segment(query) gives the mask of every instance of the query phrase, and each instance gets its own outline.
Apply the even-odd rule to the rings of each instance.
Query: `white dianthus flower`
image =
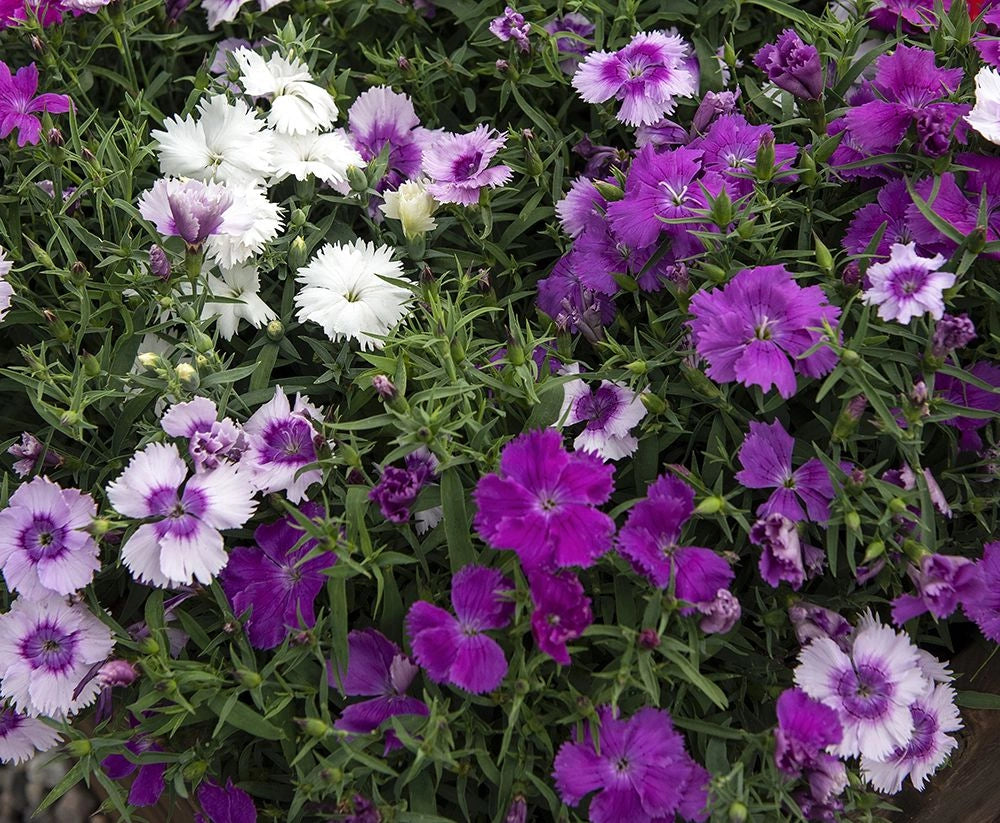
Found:
[[[417,179],[404,182],[395,191],[385,191],[383,195],[384,203],[379,207],[386,217],[400,221],[405,235],[408,239],[412,239],[434,229],[437,225],[432,216],[440,204],[426,189],[425,181]]]
[[[262,252],[266,243],[276,237],[283,225],[280,205],[268,200],[265,190],[255,185],[229,186],[233,194],[233,218],[242,217],[250,227],[240,234],[212,235],[205,243],[206,258],[216,261],[222,268],[231,268]]]
[[[337,117],[338,113],[334,99],[326,90],[312,82],[312,77],[306,65],[297,59],[289,60],[279,55],[274,55],[267,59],[246,47],[234,51],[234,56],[241,69],[240,83],[248,95],[269,98],[271,106],[268,116],[268,124],[280,132],[290,134],[304,134],[331,128]]]
[[[344,183],[347,179],[347,169],[352,166],[364,167],[365,163],[346,135],[341,130],[322,134],[310,133],[303,135],[275,134],[275,182],[291,175],[300,180],[307,180],[311,176],[331,184]]]

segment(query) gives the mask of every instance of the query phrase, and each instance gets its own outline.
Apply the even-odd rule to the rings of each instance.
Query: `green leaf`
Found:
[[[469,564],[475,562],[476,557],[471,538],[471,526],[465,503],[465,494],[461,479],[456,468],[451,468],[443,472],[441,480],[441,494],[443,510],[443,521],[448,547],[448,555],[452,573]]]
[[[281,740],[284,736],[284,732],[244,703],[238,701],[231,703],[220,695],[210,700],[208,704],[212,711],[216,713],[220,720],[257,738],[268,740]]]

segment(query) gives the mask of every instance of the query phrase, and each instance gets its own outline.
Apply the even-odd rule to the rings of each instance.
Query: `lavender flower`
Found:
[[[526,570],[555,566],[590,566],[610,548],[615,522],[594,507],[607,501],[613,490],[613,468],[591,452],[568,453],[563,449],[561,436],[554,429],[527,432],[506,445],[500,458],[500,473],[482,476],[473,495],[478,508],[473,522],[481,537],[494,548],[515,550]]]
[[[564,397],[559,419],[567,426],[586,421],[585,429],[574,439],[574,448],[579,451],[593,451],[605,460],[617,460],[631,455],[638,447],[638,441],[630,432],[646,416],[647,410],[640,400],[640,396],[626,387],[606,380],[593,390],[580,378],[563,384]],[[579,373],[579,365],[572,369],[566,369],[567,373]]]
[[[964,347],[976,338],[975,326],[966,313],[956,316],[945,313],[935,325],[932,342],[932,356],[939,358],[944,358],[953,351]]]
[[[949,403],[978,411],[996,413],[1000,412],[1000,392],[988,390],[965,380],[942,374],[938,376],[935,388],[942,398]],[[963,450],[979,452],[983,446],[982,440],[978,432],[989,424],[989,417],[972,417],[956,416],[941,422],[957,429],[960,433],[959,444]],[[994,387],[1000,387],[1000,368],[984,360],[972,366],[968,371],[969,375]]]
[[[161,418],[161,428],[170,436],[188,438],[188,450],[198,472],[214,470],[224,463],[238,463],[246,446],[246,438],[241,428],[229,418],[218,421],[218,410],[214,402],[205,397],[196,397],[192,401],[173,404]]]
[[[826,468],[818,458],[811,458],[796,470],[792,471],[792,453],[795,442],[779,421],[775,421],[769,425],[753,421],[739,453],[742,469],[734,478],[747,488],[762,489],[775,488],[768,500],[757,509],[758,515],[764,516],[776,513],[794,521],[807,519],[817,522],[825,522],[830,518],[829,503],[835,493]]]
[[[914,730],[907,744],[897,746],[888,757],[878,759],[862,756],[861,761],[862,774],[876,790],[892,794],[899,792],[907,776],[918,791],[922,791],[928,777],[940,767],[958,745],[957,740],[947,733],[959,731],[963,726],[955,701],[955,693],[951,685],[939,684],[916,699],[910,707]]]
[[[55,452],[46,449],[44,445],[33,435],[27,432],[22,432],[20,442],[12,445],[8,448],[8,453],[18,458],[13,465],[14,471],[22,478],[27,477],[38,465],[40,471],[62,465],[64,459]]]
[[[507,662],[500,646],[483,632],[504,627],[510,622],[515,604],[504,595],[513,589],[513,583],[498,571],[476,565],[468,565],[454,575],[452,582],[452,602],[457,618],[442,609],[424,601],[418,601],[410,608],[406,620],[407,630],[416,659],[433,682],[449,683],[476,694],[492,691],[498,687],[507,671]]]
[[[864,293],[863,297],[865,304],[878,306],[878,316],[884,320],[894,320],[905,325],[913,318],[928,313],[936,320],[941,318],[944,312],[943,290],[955,284],[956,274],[938,271],[945,262],[945,258],[939,254],[930,259],[917,256],[914,241],[904,245],[892,244],[889,262],[871,264],[866,273],[871,286]]]
[[[597,710],[597,721],[591,721],[582,742],[567,741],[560,748],[554,762],[554,780],[562,800],[569,805],[577,805],[589,794],[593,794],[589,807],[589,819],[595,823],[613,823],[627,819],[633,823],[659,823],[664,820],[673,820],[678,812],[686,820],[703,819],[700,808],[686,795],[700,791],[701,807],[708,800],[703,788],[707,782],[707,774],[693,762],[685,750],[683,738],[674,729],[668,711],[644,707],[627,720],[619,718],[611,707],[603,706]]]
[[[412,715],[427,716],[430,710],[422,700],[405,695],[419,669],[396,645],[375,629],[351,631],[348,636],[348,665],[339,680],[343,693],[348,696],[367,696],[371,698],[346,707],[334,725],[336,729],[359,734],[373,733],[390,717],[398,715]],[[402,746],[392,729],[385,734],[385,753]],[[333,674],[332,664],[328,664],[330,683],[338,683]]]
[[[59,731],[51,727],[42,721],[15,710],[4,704],[0,706],[0,763],[9,764],[17,764],[29,760],[37,753],[48,751],[57,745],[61,740]]]
[[[446,134],[431,144],[423,156],[423,171],[434,181],[427,185],[427,191],[441,202],[471,206],[478,202],[482,189],[500,187],[512,178],[512,169],[505,164],[489,167],[497,153],[506,143],[506,135],[497,133],[484,124],[466,134]]]
[[[161,587],[173,587],[198,581],[207,585],[228,561],[220,530],[241,527],[253,514],[257,504],[252,501],[253,491],[242,474],[231,464],[220,465],[217,469],[188,478],[188,469],[174,444],[151,443],[133,457],[121,475],[106,488],[109,502],[119,514],[138,519],[154,519],[139,526],[127,539],[122,548],[122,561],[138,581]]]
[[[253,226],[249,215],[242,210],[234,208],[234,195],[224,184],[203,182],[196,180],[178,180],[170,178],[161,178],[139,198],[139,211],[142,216],[153,223],[160,234],[166,236],[179,236],[192,248],[200,247],[209,237],[219,234],[241,235]]]
[[[10,498],[8,507],[0,512],[0,563],[8,588],[32,599],[45,598],[53,594],[68,595],[89,584],[100,565],[96,543],[87,531],[97,513],[97,507],[92,497],[75,489],[63,489],[57,484],[43,477],[36,477],[31,482],[21,485]]]
[[[967,558],[928,553],[920,560],[919,568],[911,566],[906,570],[917,589],[916,595],[905,594],[898,597],[893,601],[892,617],[895,624],[900,625],[929,611],[937,618],[946,618],[956,610],[960,603],[977,602],[984,593],[983,582],[976,564]]]
[[[113,754],[104,758],[100,763],[107,776],[114,780],[121,780],[134,773],[136,774],[129,791],[128,802],[131,806],[144,807],[156,805],[165,789],[165,772],[169,763],[135,763],[123,755]],[[136,757],[148,752],[163,752],[162,747],[146,735],[137,735],[125,744],[125,748]]]
[[[847,129],[852,140],[864,151],[875,154],[894,151],[899,147],[911,126],[915,127],[918,145],[933,157],[946,152],[954,128],[961,139],[966,126],[961,118],[970,111],[971,106],[940,101],[956,90],[963,77],[962,69],[944,69],[936,67],[934,53],[926,49],[899,45],[891,55],[882,55],[876,61],[876,75],[871,87],[877,95],[871,101],[848,109],[845,116]]]
[[[559,54],[563,56],[559,64],[561,69],[566,73],[572,75],[576,71],[579,64],[590,51],[592,47],[587,41],[594,34],[595,26],[587,17],[578,12],[570,12],[559,18],[555,18],[544,26],[545,31],[551,35],[555,36],[561,33],[576,35],[576,37],[556,36],[556,47]]]
[[[727,588],[735,575],[726,560],[710,549],[681,544],[682,528],[694,513],[694,490],[678,478],[662,475],[649,487],[646,498],[633,506],[618,536],[617,549],[630,563],[636,571],[646,576],[654,586],[665,589],[673,582],[674,596],[689,604],[709,603],[715,599],[718,590]],[[683,613],[690,614],[694,609],[688,606]]]
[[[506,6],[502,15],[492,20],[489,25],[490,32],[503,42],[514,40],[522,52],[530,52],[530,45],[529,38],[531,27],[525,20],[524,16],[509,6]]]
[[[803,646],[817,638],[825,637],[833,640],[841,650],[847,652],[850,647],[849,638],[853,630],[849,622],[839,613],[805,601],[800,601],[788,607],[789,618],[793,625],[797,640]]]
[[[714,599],[697,604],[697,609],[702,616],[699,622],[699,628],[707,634],[717,633],[721,634],[728,633],[736,625],[742,614],[742,608],[739,602],[727,588],[719,588],[716,592]]]
[[[693,135],[702,135],[717,117],[736,114],[738,113],[737,103],[740,96],[740,89],[738,88],[734,91],[725,91],[719,92],[709,91],[705,93],[692,119],[691,130]]]
[[[295,629],[300,627],[311,628],[315,625],[314,601],[326,583],[327,577],[323,572],[335,564],[337,555],[329,551],[307,560],[303,560],[317,547],[316,539],[303,540],[305,533],[290,514],[277,521],[259,526],[254,533],[255,546],[237,547],[231,552],[228,563],[220,575],[220,581],[236,615],[252,610],[244,625],[250,642],[255,648],[268,649],[276,647]],[[299,509],[308,518],[322,517],[325,513],[319,504],[305,503]]]
[[[696,90],[696,79],[684,63],[690,48],[679,35],[670,35],[660,31],[640,32],[634,36],[628,45],[615,52],[600,51],[589,54],[574,76],[572,82],[583,100],[590,103],[601,103],[613,98],[623,102],[616,117],[622,122],[634,126],[653,123],[673,111],[676,103],[675,98],[693,95]]]
[[[759,570],[762,578],[771,586],[776,588],[783,579],[797,591],[807,578],[822,568],[822,554],[818,549],[801,543],[796,523],[779,513],[775,512],[762,517],[751,527],[750,540],[762,550],[759,560]]]
[[[830,750],[843,758],[858,755],[878,760],[890,757],[897,747],[906,747],[912,736],[915,725],[909,708],[929,685],[921,670],[917,651],[905,634],[899,634],[869,616],[862,621],[849,652],[842,651],[832,639],[824,638],[815,639],[801,651],[799,665],[795,671],[795,682],[805,693],[837,711],[844,733],[841,743]]]
[[[241,789],[233,785],[231,779],[227,779],[225,786],[219,785],[207,779],[197,790],[197,799],[205,815],[195,813],[196,823],[256,823],[257,817],[256,808],[251,797]]]
[[[6,698],[16,710],[34,717],[41,714],[60,720],[91,704],[97,696],[101,685],[93,679],[81,690],[74,694],[78,684],[95,664],[105,660],[115,645],[110,630],[82,604],[68,605],[63,598],[53,597],[34,601],[23,597],[15,599],[9,611],[0,616],[0,697]]]
[[[694,319],[689,322],[696,351],[709,362],[707,373],[712,379],[723,382],[737,381],[747,386],[757,385],[765,392],[775,385],[783,398],[790,398],[796,391],[795,372],[818,378],[833,369],[837,359],[832,349],[822,347],[808,356],[802,355],[823,339],[822,323],[836,324],[841,309],[828,304],[819,286],[799,287],[784,266],[766,266],[741,270],[724,288],[698,292],[691,298],[690,309]]]
[[[571,237],[577,237],[590,227],[597,228],[603,221],[607,203],[594,185],[596,181],[588,177],[578,177],[571,183],[570,188],[564,197],[556,203],[555,210],[562,229]]]
[[[438,460],[424,447],[406,456],[406,468],[389,467],[385,468],[378,482],[369,493],[369,499],[377,502],[384,517],[394,523],[406,523],[410,518],[410,509],[422,489],[434,479]]]
[[[370,162],[388,148],[388,163],[385,177],[376,184],[376,190],[395,189],[403,182],[416,176],[420,170],[422,154],[417,137],[420,123],[410,98],[385,86],[377,86],[368,89],[357,97],[348,112],[349,131],[355,147],[366,162]]]
[[[585,629],[593,622],[591,604],[578,578],[566,570],[551,573],[540,570],[529,573],[529,582],[534,609],[531,618],[532,631],[538,648],[562,666],[567,666],[571,663],[567,643],[580,637]]]
[[[968,618],[976,623],[983,635],[994,642],[1000,643],[1000,540],[985,544],[982,559],[976,564],[983,584],[979,599],[963,602],[963,609]]]
[[[39,75],[35,63],[19,68],[13,76],[7,64],[0,59],[0,139],[5,138],[16,128],[18,132],[18,145],[22,147],[28,144],[36,145],[39,141],[41,134],[41,121],[37,115],[44,112],[55,114],[68,112],[72,104],[68,96],[59,94],[47,93],[36,96]],[[0,31],[4,27],[0,23]]]
[[[774,44],[767,44],[754,55],[754,64],[763,71],[771,82],[801,99],[811,101],[820,99],[824,88],[822,66],[819,53],[815,46],[805,44],[793,29],[785,29]]]
[[[301,502],[309,486],[322,480],[322,470],[318,468],[303,470],[317,461],[316,441],[319,437],[312,421],[322,419],[322,414],[307,398],[297,394],[294,409],[280,386],[276,386],[273,398],[253,414],[243,426],[249,444],[241,459],[241,471],[248,474],[253,485],[262,492],[269,493],[284,490],[289,501],[293,503]]]

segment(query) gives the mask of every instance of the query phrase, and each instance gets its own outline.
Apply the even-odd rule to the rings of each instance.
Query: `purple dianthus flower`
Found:
[[[609,549],[615,529],[613,519],[594,507],[607,501],[613,490],[613,467],[591,452],[567,452],[563,447],[561,435],[552,428],[525,433],[506,445],[500,458],[500,472],[481,477],[473,496],[478,507],[473,523],[481,537],[493,548],[515,550],[526,570],[556,566],[590,566]]]
[[[885,184],[878,192],[876,202],[867,204],[855,213],[842,241],[842,246],[849,254],[864,255],[877,232],[884,224],[885,228],[873,253],[873,259],[884,260],[889,259],[891,247],[895,244],[907,244],[914,240],[908,218],[908,209],[913,204],[904,180],[894,180]],[[917,248],[922,255],[926,250],[918,244]]]
[[[822,551],[801,543],[796,523],[779,513],[772,513],[762,517],[750,528],[750,541],[762,549],[758,565],[761,576],[769,585],[776,588],[782,580],[788,582],[794,590],[799,590],[806,578],[822,569]]]
[[[982,559],[976,563],[983,585],[978,599],[963,603],[963,609],[967,617],[975,623],[986,638],[996,643],[1000,643],[1000,540],[984,544]]]
[[[160,420],[161,427],[170,436],[188,438],[188,450],[198,472],[213,470],[224,462],[238,463],[246,446],[246,439],[241,427],[229,418],[218,421],[218,410],[214,402],[205,397],[197,397],[192,400],[172,405]]]
[[[843,731],[836,711],[811,697],[798,688],[789,688],[778,697],[777,706],[778,727],[775,732],[775,763],[779,770],[791,777],[800,776],[804,770],[812,769],[821,760],[829,756],[823,751],[829,746],[835,746],[841,742]]]
[[[928,554],[921,558],[919,567],[909,566],[907,572],[917,589],[917,594],[902,594],[893,601],[892,615],[894,624],[900,625],[929,611],[938,619],[945,618],[952,614],[961,603],[977,602],[983,593],[983,582],[977,565],[968,558],[935,554]]]
[[[429,710],[424,702],[405,694],[420,669],[395,644],[375,629],[352,630],[348,636],[348,663],[346,672],[342,673],[340,683],[344,694],[348,696],[365,696],[371,698],[346,707],[334,725],[336,729],[359,734],[373,733],[390,717],[398,715],[429,715]],[[402,746],[392,729],[385,734],[385,753]],[[332,684],[337,682],[331,666],[329,679]]]
[[[258,526],[254,533],[255,546],[238,547],[232,550],[228,563],[220,575],[220,581],[236,615],[251,610],[245,624],[248,639],[255,648],[268,649],[278,646],[291,631],[302,626],[309,629],[315,624],[314,601],[326,583],[327,576],[322,573],[337,561],[336,554],[327,552],[304,562],[304,558],[317,547],[317,540],[309,539],[299,545],[305,534],[290,514],[275,522]],[[314,502],[301,505],[301,514],[311,518],[323,517],[323,508]]]
[[[751,193],[754,186],[754,175],[757,153],[763,139],[774,139],[772,127],[766,125],[754,126],[749,124],[741,114],[728,114],[718,117],[704,135],[689,143],[691,149],[697,149],[703,151],[702,164],[706,172],[718,174],[727,181],[735,195],[742,197]],[[774,167],[781,174],[791,168],[799,149],[794,144],[774,143],[775,158]],[[792,178],[783,174],[779,179],[794,183]]]
[[[755,65],[763,71],[771,82],[802,100],[818,100],[822,95],[824,89],[822,66],[819,53],[815,46],[805,44],[793,29],[785,29],[774,44],[767,44],[757,52],[754,58]]]
[[[507,137],[492,130],[484,123],[471,132],[464,134],[445,134],[428,146],[423,159],[423,170],[433,181],[425,186],[428,192],[443,203],[454,203],[467,206],[477,203],[484,188],[494,188],[508,182],[512,176],[512,169],[504,164],[489,166],[499,150],[504,147]]]
[[[532,632],[539,649],[561,665],[568,666],[571,662],[566,642],[577,639],[593,621],[591,604],[578,578],[567,570],[551,573],[541,570],[535,570],[529,574],[530,591],[534,607],[531,618]]]
[[[425,670],[430,679],[437,683],[449,683],[476,694],[492,691],[498,687],[506,674],[508,666],[502,648],[484,631],[506,627],[512,617],[514,604],[506,595],[513,590],[513,583],[497,570],[469,564],[455,574],[452,581],[452,602],[456,616],[425,601],[418,601],[411,606],[406,618],[407,631],[416,660]]]
[[[492,20],[489,25],[490,32],[503,42],[514,40],[521,52],[528,52],[530,48],[529,38],[531,27],[525,20],[524,16],[509,6],[506,6],[502,15]]]
[[[972,366],[968,371],[969,375],[993,387],[992,391],[964,380],[943,374],[938,375],[935,387],[937,393],[948,403],[982,412],[989,412],[995,415],[1000,412],[1000,368],[984,360]],[[971,417],[957,416],[940,422],[955,428],[960,432],[959,445],[962,450],[979,452],[982,448],[983,444],[979,431],[990,423],[990,417]]]
[[[668,711],[644,707],[627,720],[617,717],[612,707],[602,706],[597,711],[597,720],[591,720],[582,742],[568,741],[561,746],[554,762],[554,777],[557,790],[565,803],[576,806],[589,794],[594,793],[589,805],[589,819],[594,823],[659,823],[673,820],[678,813],[686,820],[704,820],[703,808],[707,801],[707,773],[693,762],[685,750],[683,738],[675,731]]]
[[[878,316],[883,320],[893,320],[906,326],[912,319],[929,313],[935,320],[940,319],[944,312],[943,291],[955,284],[956,274],[938,271],[945,263],[945,259],[940,253],[931,258],[917,256],[915,241],[905,245],[895,244],[891,245],[889,261],[870,264],[866,273],[869,284],[863,295],[863,301],[869,305],[876,305]]]
[[[403,182],[414,177],[420,170],[422,154],[418,139],[420,121],[408,96],[385,86],[377,86],[368,89],[357,97],[348,112],[349,131],[355,147],[366,162],[370,162],[388,147],[388,163],[385,177],[375,186],[380,191],[387,189],[394,190]]]
[[[112,780],[121,780],[130,775],[136,774],[129,791],[128,800],[129,806],[146,807],[156,805],[165,789],[164,775],[169,763],[137,763],[120,754],[112,754],[101,760],[101,767]],[[146,735],[138,735],[125,743],[125,749],[136,756],[149,752],[155,753],[163,751],[162,747]]]
[[[849,622],[839,613],[805,601],[800,601],[788,607],[789,618],[793,625],[797,640],[803,646],[817,638],[824,637],[830,638],[845,652],[850,648],[849,639],[853,629]]]
[[[241,235],[253,226],[250,214],[234,207],[233,193],[223,184],[190,180],[180,180],[169,178],[161,178],[139,198],[139,213],[153,224],[162,236],[179,236],[189,247],[198,248],[213,235]]]
[[[68,112],[72,104],[69,97],[61,94],[47,93],[36,96],[39,75],[35,63],[21,67],[12,75],[7,63],[0,60],[0,138],[6,138],[16,128],[18,132],[18,145],[38,144],[41,133],[41,122],[38,115],[44,112],[55,114]],[[46,4],[46,8],[52,8],[57,4]]]
[[[641,32],[635,35],[628,45],[615,52],[600,51],[589,54],[574,76],[572,82],[583,100],[590,103],[601,103],[613,98],[623,102],[617,114],[618,120],[632,126],[651,124],[673,111],[676,97],[692,96],[698,88],[694,76],[684,62],[690,52],[687,43],[678,35],[655,31],[649,33]]]
[[[406,523],[410,517],[410,508],[423,488],[434,479],[437,461],[426,448],[422,448],[406,456],[406,468],[390,467],[385,468],[378,482],[369,492],[369,499],[378,503],[381,512],[384,517],[394,523]]]
[[[795,372],[812,377],[822,376],[832,370],[837,361],[836,352],[824,346],[807,356],[802,356],[823,339],[823,323],[835,324],[840,315],[839,307],[831,306],[819,286],[800,287],[783,266],[775,265],[742,270],[722,288],[698,292],[691,299],[690,310],[694,318],[689,324],[697,353],[710,363],[706,375],[719,382],[737,381],[747,386],[756,385],[766,392],[775,385],[783,398],[790,398],[796,391]]]
[[[940,358],[947,357],[952,351],[962,348],[976,338],[975,326],[967,314],[955,316],[946,313],[936,323],[932,341],[932,356]]]
[[[544,26],[545,31],[551,35],[557,35],[561,33],[576,35],[576,37],[559,36],[556,40],[557,50],[562,57],[559,64],[563,71],[569,74],[574,74],[580,62],[590,51],[593,47],[586,41],[594,34],[595,26],[586,16],[577,12],[570,12],[559,18],[555,18]]]
[[[245,791],[233,785],[232,780],[228,779],[223,787],[209,780],[202,783],[197,792],[197,798],[204,814],[195,814],[196,823],[257,823],[257,811],[252,799]]]
[[[17,711],[7,705],[0,703],[0,763],[9,764],[17,764],[31,759],[36,753],[48,751],[61,741],[60,733],[41,720]]]
[[[22,432],[20,442],[12,445],[8,448],[8,453],[18,458],[13,465],[14,472],[21,478],[27,477],[40,462],[40,471],[62,465],[64,459],[55,452],[47,450],[43,444],[32,434],[28,432]]]

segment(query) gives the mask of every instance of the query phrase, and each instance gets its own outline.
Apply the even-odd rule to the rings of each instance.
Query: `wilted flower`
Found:
[[[28,432],[22,432],[20,442],[12,445],[8,448],[8,453],[18,458],[13,465],[14,471],[22,478],[27,477],[37,466],[41,458],[40,471],[62,465],[64,459],[54,452],[46,449],[44,445],[32,434]]]
[[[522,52],[526,52],[530,50],[529,34],[531,29],[530,24],[526,22],[524,16],[509,6],[506,6],[502,15],[492,20],[489,25],[489,31],[503,42],[514,40]]]

